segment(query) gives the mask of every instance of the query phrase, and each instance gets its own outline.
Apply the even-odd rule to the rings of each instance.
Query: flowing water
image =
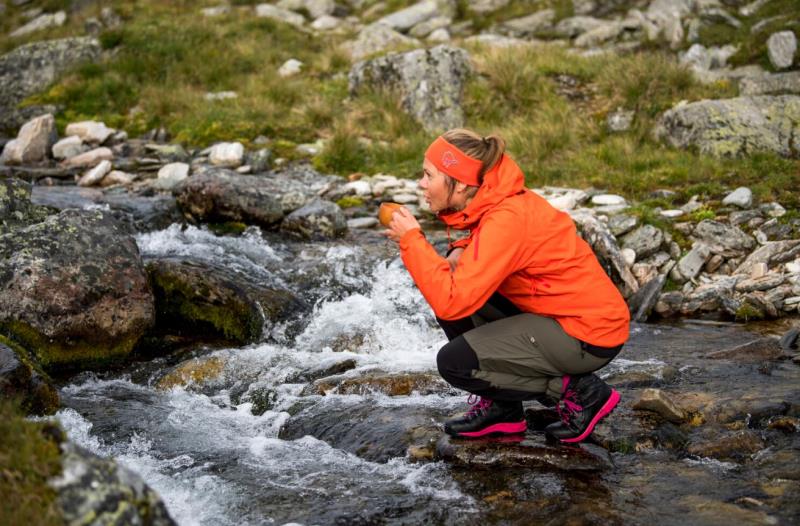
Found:
[[[772,477],[750,460],[728,462],[676,454],[657,448],[613,454],[614,469],[598,477],[530,470],[478,475],[440,462],[412,462],[401,453],[382,460],[335,440],[323,441],[308,434],[292,440],[280,438],[281,428],[292,419],[330,418],[328,427],[358,422],[373,442],[402,418],[418,419],[421,426],[464,408],[464,395],[449,390],[392,397],[380,393],[324,396],[306,392],[309,374],[349,359],[356,364],[346,375],[354,378],[377,370],[383,373],[436,373],[435,354],[445,340],[423,298],[414,287],[393,246],[373,233],[359,233],[340,242],[295,244],[251,228],[239,237],[219,237],[202,228],[174,226],[136,237],[144,258],[188,256],[222,265],[275,287],[289,288],[313,306],[310,312],[281,324],[265,324],[263,342],[238,348],[196,347],[187,356],[216,357],[225,365],[220,377],[200,388],[156,389],[156,382],[176,361],[167,356],[104,374],[82,373],[68,380],[61,389],[63,408],[57,415],[70,439],[98,454],[111,456],[140,475],[162,496],[171,514],[180,525],[307,524],[562,524],[580,518],[577,523],[671,524],[728,522],[789,524],[798,518],[798,504],[786,505],[798,491],[797,477]],[[637,372],[658,376],[668,364],[678,371],[675,381],[688,390],[728,396],[740,389],[780,398],[788,405],[783,414],[797,410],[797,389],[800,367],[783,361],[765,374],[754,366],[702,360],[702,354],[754,339],[754,335],[732,325],[636,325],[624,354],[602,373],[608,378]],[[773,451],[788,452],[789,466],[797,473],[799,444],[796,432],[768,445]],[[259,393],[269,393],[270,404],[255,411]],[[744,496],[761,506],[740,504]]]

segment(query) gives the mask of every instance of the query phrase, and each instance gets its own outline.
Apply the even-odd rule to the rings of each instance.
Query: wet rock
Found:
[[[136,243],[120,223],[109,214],[99,211],[66,210],[34,225],[0,236],[0,328],[32,352],[45,369],[57,367],[78,367],[98,363],[105,363],[128,354],[142,334],[152,325],[154,317],[153,301]]]
[[[62,74],[80,64],[97,60],[101,52],[100,44],[96,39],[83,37],[36,42],[21,46],[0,57],[0,85],[4,87],[0,92],[0,129],[9,131],[14,130],[24,122],[19,119],[25,116],[12,110],[26,98],[44,90]]]
[[[281,224],[281,230],[301,239],[330,239],[342,236],[347,232],[347,222],[339,206],[334,203],[320,199],[316,199],[289,214]]]
[[[707,358],[714,359],[725,359],[747,363],[758,363],[783,358],[784,354],[778,340],[774,338],[764,338],[740,345],[731,348],[713,352],[706,355]]]
[[[603,371],[603,379],[610,385],[617,388],[624,387],[630,388],[639,387],[648,387],[664,385],[672,382],[678,377],[678,371],[675,367],[662,363],[644,363],[615,372],[612,365]]]
[[[637,258],[641,259],[651,255],[657,252],[661,246],[664,240],[663,232],[659,229],[651,225],[644,225],[623,237],[622,244],[622,248],[629,248],[635,251]]]
[[[680,424],[686,420],[686,412],[671,399],[668,394],[659,389],[654,389],[650,388],[642,391],[638,400],[634,403],[632,407],[639,410],[650,411],[656,413],[666,420],[673,423]]]
[[[354,359],[349,358],[341,360],[336,360],[331,363],[325,361],[308,370],[299,373],[295,376],[288,378],[286,383],[314,382],[317,380],[330,376],[339,375],[355,368],[358,365]]]
[[[517,468],[549,469],[574,472],[592,472],[601,471],[614,467],[606,450],[584,444],[571,447],[549,444],[541,434],[528,434],[517,437],[503,437],[507,440],[478,439],[480,440],[454,439],[445,435],[440,438],[436,446],[436,458],[458,467],[477,469],[499,470]]]
[[[767,46],[768,56],[772,65],[777,69],[785,69],[791,66],[794,61],[794,56],[797,50],[797,39],[795,35],[792,31],[782,31],[771,34],[767,41]]]
[[[167,390],[177,387],[188,388],[194,386],[201,387],[220,378],[224,368],[224,363],[221,358],[214,356],[209,357],[193,358],[181,363],[173,368],[161,377],[156,383],[156,388],[162,390]]]
[[[723,200],[723,205],[734,205],[744,209],[748,208],[752,206],[753,198],[752,191],[746,187],[740,187],[727,195]]]
[[[371,24],[362,29],[355,40],[346,42],[343,45],[344,49],[350,54],[353,60],[361,60],[369,56],[394,47],[419,44],[419,41],[405,36],[389,27],[382,24]]]
[[[189,177],[190,166],[188,164],[179,162],[177,163],[170,163],[159,169],[157,178],[154,183],[155,188],[163,190],[170,190],[174,188],[180,183]]]
[[[174,257],[149,261],[146,266],[150,284],[155,298],[156,314],[156,332],[189,336],[196,338],[218,338],[242,344],[259,341],[272,325],[285,319],[307,306],[289,291],[266,286],[261,280],[220,266],[185,258]]]
[[[97,184],[112,170],[112,166],[109,160],[102,160],[94,167],[90,169],[78,180],[77,185],[84,187],[93,186]]]
[[[255,13],[257,17],[268,18],[282,22],[298,27],[302,27],[305,22],[305,17],[299,14],[270,4],[262,3],[255,6]]]
[[[674,147],[685,148],[695,146],[702,153],[720,157],[747,155],[760,151],[774,152],[785,157],[793,157],[800,147],[797,129],[800,119],[800,97],[791,95],[765,96],[742,97],[730,99],[701,101],[677,106],[663,114],[655,131],[656,135]]]
[[[436,436],[441,433],[440,426],[435,423],[446,416],[442,410],[427,407],[406,405],[385,407],[371,403],[351,404],[332,398],[326,403],[320,403],[305,409],[292,417],[280,430],[279,437],[284,440],[293,440],[309,435],[326,442],[335,448],[349,452],[367,460],[377,462],[386,462],[392,458],[405,456],[410,445],[417,445],[420,441],[427,443],[427,436]]]
[[[147,524],[151,526],[172,526],[176,524],[169,515],[162,500],[137,474],[118,464],[115,460],[102,458],[70,442],[63,442],[61,446],[62,475],[50,481],[50,485],[56,490],[58,503],[65,523],[70,525],[87,524],[106,524],[110,525],[137,524]]]
[[[691,495],[680,499],[679,504],[682,508],[689,510],[688,513],[702,523],[733,524],[754,524],[764,525],[779,524],[779,520],[765,511],[747,509],[735,504],[697,495]]]
[[[369,374],[365,376],[352,378],[344,377],[333,377],[321,378],[313,383],[313,392],[324,395],[331,394],[353,394],[364,395],[380,393],[390,396],[406,396],[416,393],[423,395],[446,392],[450,390],[449,386],[439,375],[419,373],[401,373],[397,374]]]
[[[58,392],[52,384],[52,380],[31,361],[26,351],[0,335],[0,393],[5,399],[14,398],[20,399],[22,409],[30,414],[42,415],[55,413],[59,406],[59,397]]]
[[[760,469],[764,470],[766,476],[773,480],[779,479],[795,481],[800,480],[800,470],[797,468],[800,463],[800,451],[797,448],[778,450],[766,450],[758,454],[753,462]]]
[[[732,227],[713,220],[706,219],[700,222],[695,228],[693,235],[708,246],[712,253],[721,255],[725,257],[737,257],[745,255],[748,251],[753,249],[756,245],[755,240],[736,227]]]
[[[636,293],[627,299],[632,321],[646,321],[659,299],[662,290],[666,281],[666,276],[661,275],[657,275],[640,288]]]
[[[741,95],[771,95],[794,94],[800,94],[800,71],[793,71],[791,72],[744,77],[740,80],[739,85]]]
[[[275,225],[283,219],[284,212],[279,196],[275,196],[274,185],[265,179],[242,175],[222,170],[217,170],[193,175],[176,186],[173,191],[179,206],[187,217],[199,222],[218,222],[233,221],[270,227]]]
[[[394,53],[372,60],[360,62],[354,65],[349,74],[349,90],[352,95],[356,95],[368,88],[395,91],[399,93],[404,110],[421,123],[429,131],[455,128],[463,125],[464,116],[460,103],[464,84],[471,71],[469,54],[462,49],[441,45],[428,50],[416,50],[402,54]]]
[[[78,136],[84,142],[99,145],[103,143],[117,131],[107,127],[103,122],[89,121],[82,121],[68,124],[64,133],[69,136]]]
[[[52,211],[48,208],[36,205],[31,202],[31,185],[18,179],[9,178],[0,180],[0,235],[43,221]]]
[[[42,162],[47,159],[51,148],[57,139],[57,133],[53,114],[46,114],[35,118],[23,125],[15,139],[6,143],[0,158],[0,163],[11,164],[25,164]]]
[[[109,161],[113,160],[114,156],[113,152],[108,147],[100,147],[67,159],[61,163],[65,168],[78,167],[93,167],[104,161]]]
[[[796,350],[800,348],[800,327],[796,327],[791,329],[790,329],[780,338],[779,343],[780,347],[785,350]]]
[[[592,248],[601,264],[625,297],[629,297],[639,289],[638,283],[623,259],[614,237],[605,225],[591,215],[583,213],[576,213],[571,216],[577,224],[583,237]]]
[[[687,447],[687,453],[700,457],[709,458],[714,458],[720,460],[729,460],[740,461],[749,459],[750,455],[759,451],[765,447],[764,443],[757,433],[749,430],[744,430],[727,434],[721,436],[717,436],[708,440],[702,440],[692,439]]]

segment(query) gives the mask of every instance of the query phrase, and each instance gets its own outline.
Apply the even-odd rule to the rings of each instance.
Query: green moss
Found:
[[[365,202],[360,197],[352,196],[345,196],[338,200],[336,204],[343,209],[362,206]]]
[[[0,479],[0,493],[3,497],[0,503],[0,524],[17,525],[40,525],[44,526],[63,524],[59,509],[56,503],[56,491],[48,485],[48,480],[59,475],[61,471],[60,456],[58,444],[46,435],[46,430],[54,424],[31,422],[26,419],[19,403],[3,397],[0,401]]]
[[[744,322],[760,320],[764,319],[764,314],[758,309],[751,305],[745,301],[737,310],[735,316],[735,320]]]
[[[31,388],[34,390],[18,401],[21,409],[30,414],[52,414],[60,407],[60,401],[58,393],[52,384],[52,380],[35,361],[31,359],[30,354],[22,347],[15,342],[0,334],[0,343],[5,345],[13,350],[20,361],[29,368],[32,373],[40,378],[40,381],[31,383]]]
[[[689,220],[695,222],[699,223],[701,221],[708,219],[715,219],[716,215],[715,211],[704,206],[696,210],[689,215]]]
[[[245,223],[232,221],[220,223],[209,223],[208,228],[217,235],[240,235],[246,230],[247,226]]]

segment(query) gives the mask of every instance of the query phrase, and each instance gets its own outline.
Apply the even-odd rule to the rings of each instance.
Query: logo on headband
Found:
[[[458,162],[454,155],[451,151],[445,151],[442,157],[442,163],[445,168],[449,168],[454,165],[458,164]]]

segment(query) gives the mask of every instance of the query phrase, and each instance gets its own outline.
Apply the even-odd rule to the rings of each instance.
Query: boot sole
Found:
[[[519,422],[509,423],[500,423],[492,425],[478,431],[470,432],[464,432],[456,433],[452,436],[473,437],[478,437],[493,433],[511,434],[524,433],[527,428],[527,424],[525,420]]]
[[[576,437],[564,439],[559,439],[564,443],[573,443],[580,442],[589,436],[598,422],[609,414],[613,410],[620,400],[620,395],[616,390],[612,389],[612,392],[605,404],[600,409],[590,422],[585,431]]]

